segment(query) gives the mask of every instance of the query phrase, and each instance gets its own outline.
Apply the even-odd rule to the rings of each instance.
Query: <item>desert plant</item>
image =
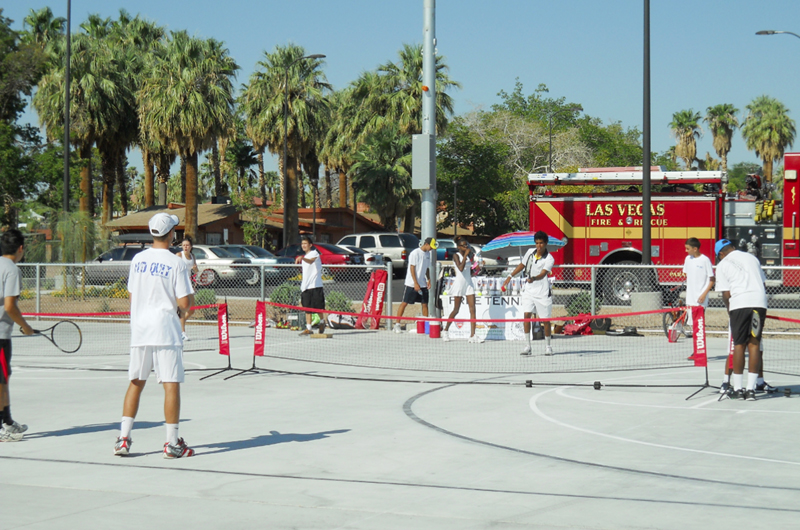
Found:
[[[565,308],[569,316],[575,316],[581,314],[592,314],[591,297],[591,293],[587,291],[581,291],[583,292],[571,296]],[[595,314],[600,311],[601,306],[599,298],[595,298]]]
[[[345,312],[352,312],[352,306],[350,298],[340,291],[332,291],[326,294],[325,299],[326,305],[326,309],[330,311]]]

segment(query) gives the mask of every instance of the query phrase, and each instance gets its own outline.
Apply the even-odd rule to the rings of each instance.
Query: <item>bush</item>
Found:
[[[571,296],[565,308],[569,316],[575,316],[579,314],[592,314],[591,301],[591,293],[587,291],[580,292],[581,293]],[[601,308],[600,298],[596,296],[595,303],[595,312],[598,314]]]
[[[351,301],[347,295],[339,291],[332,291],[326,294],[325,299],[326,305],[326,309],[330,311],[345,312],[352,312],[352,306]]]
[[[200,306],[216,304],[217,300],[215,292],[213,289],[197,289],[195,293],[195,305]],[[200,310],[205,320],[215,320],[217,317],[217,308],[209,308]]]

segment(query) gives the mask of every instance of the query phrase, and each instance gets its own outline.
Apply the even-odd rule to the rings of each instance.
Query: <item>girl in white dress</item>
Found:
[[[476,326],[475,317],[476,319],[475,290],[471,275],[472,251],[470,246],[466,239],[460,238],[457,241],[457,246],[458,252],[454,255],[453,259],[456,272],[456,277],[450,291],[451,296],[454,296],[454,306],[448,318],[448,321],[442,334],[443,341],[450,341],[448,331],[451,323],[459,311],[462,300],[462,298],[466,297],[470,315],[470,328],[471,332],[468,342],[473,343],[481,343],[485,341],[475,335]]]
[[[198,267],[194,256],[192,252],[193,245],[191,236],[186,235],[183,239],[181,245],[182,250],[176,254],[184,261],[186,268],[191,280],[198,271]],[[180,318],[182,334],[182,339],[186,341],[190,340],[186,334],[186,321],[195,312],[191,309],[194,304],[194,295],[190,295],[190,300],[189,309],[182,314]]]

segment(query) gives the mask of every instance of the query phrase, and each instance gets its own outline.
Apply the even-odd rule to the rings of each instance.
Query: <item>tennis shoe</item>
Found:
[[[739,389],[737,390],[733,390],[728,393],[728,397],[733,400],[745,399],[745,393],[743,389]]]
[[[129,437],[118,437],[115,444],[114,449],[114,455],[121,456],[125,456],[129,455],[132,443],[132,439]]]
[[[303,336],[307,336],[312,334],[312,331],[308,329],[305,329],[298,335]]]
[[[553,354],[553,350],[551,346],[547,345],[545,351],[545,355],[550,356],[554,355]]]
[[[21,433],[14,433],[7,430],[4,425],[4,427],[0,429],[0,442],[14,442],[19,441],[25,436]]]
[[[447,332],[446,330],[441,332],[441,339],[445,342],[449,342],[450,340],[448,330]]]
[[[24,424],[20,424],[14,420],[11,424],[4,424],[3,427],[8,431],[12,433],[18,434],[22,434],[28,430],[28,426]]]
[[[755,394],[755,390],[749,389],[745,391],[744,395],[744,399],[748,401],[755,401],[756,399]]]
[[[758,392],[774,393],[777,389],[774,387],[770,385],[765,381],[764,382],[756,385],[755,391]]]
[[[189,448],[182,438],[179,438],[176,446],[168,443],[168,442],[164,444],[164,459],[174,459],[184,457],[189,457],[194,456],[195,452],[193,449]]]
[[[483,343],[484,341],[485,340],[481,338],[476,335],[474,335],[470,337],[468,341],[470,343]]]
[[[402,332],[401,325],[398,323],[396,323],[393,327],[393,332],[398,334]]]
[[[186,342],[190,340],[186,333],[184,332],[182,332],[181,335],[182,341]]]
[[[728,393],[731,389],[731,387],[729,382],[723,382],[720,387],[719,392],[720,394],[724,394]]]
[[[531,354],[531,349],[530,345],[527,345],[520,353],[520,355],[526,356],[530,356]]]

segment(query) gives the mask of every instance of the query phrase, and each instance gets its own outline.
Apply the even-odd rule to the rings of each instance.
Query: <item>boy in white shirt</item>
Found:
[[[692,322],[692,307],[702,306],[704,308],[708,308],[708,293],[713,289],[715,282],[714,273],[710,259],[700,252],[701,243],[697,238],[691,237],[685,243],[686,257],[683,268],[683,272],[686,276],[686,303],[688,307],[686,324],[691,330]],[[690,356],[688,360],[693,360],[694,356]]]
[[[430,251],[438,247],[436,240],[431,237],[427,237],[419,248],[414,249],[408,257],[408,263],[404,286],[402,301],[398,309],[397,317],[402,317],[408,304],[420,303],[423,316],[428,317],[428,309],[430,282]],[[401,332],[401,325],[398,321],[394,326],[393,330],[396,334]]]
[[[322,278],[322,267],[320,254],[314,246],[311,237],[307,236],[301,236],[301,247],[304,253],[304,256],[297,256],[296,263],[302,263],[301,304],[304,308],[325,310],[325,302]],[[301,336],[312,335],[312,317],[313,311],[306,311],[306,330],[300,333]],[[325,328],[324,319],[321,319],[319,326],[319,333],[323,333]]]
[[[162,384],[165,394],[164,408],[167,437],[162,456],[168,459],[194,456],[195,452],[178,435],[180,412],[180,383],[184,382],[183,343],[181,336],[180,315],[189,309],[191,296],[194,292],[183,260],[169,250],[174,237],[179,217],[162,212],[154,215],[149,222],[149,228],[154,240],[152,247],[136,255],[131,263],[127,287],[130,293],[131,309],[131,342],[129,372],[130,383],[124,400],[121,430],[114,449],[114,455],[125,456],[129,454],[132,442],[130,434],[139,405],[140,398],[151,369],[155,370],[158,383]]]
[[[537,231],[534,235],[535,247],[527,251],[521,262],[504,281],[502,288],[503,292],[513,276],[525,269],[526,282],[521,299],[521,308],[525,319],[530,319],[535,310],[538,318],[550,318],[552,314],[552,296],[551,285],[548,277],[554,266],[554,257],[547,251],[548,235],[543,231]],[[547,321],[542,323],[546,342],[545,355],[553,355],[551,344],[551,323]],[[530,336],[531,322],[527,320],[522,324],[528,343],[520,354],[525,356],[530,355],[532,350]]]

